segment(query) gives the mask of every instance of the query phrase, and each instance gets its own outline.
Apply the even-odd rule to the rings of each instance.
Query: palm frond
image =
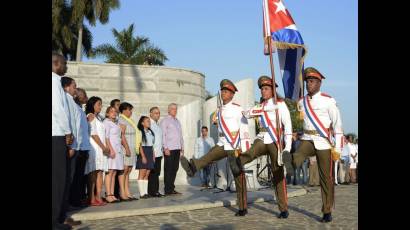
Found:
[[[151,44],[149,38],[144,36],[136,36],[135,38],[133,34],[134,30],[134,24],[131,24],[129,27],[119,31],[114,28],[112,30],[113,36],[114,34],[115,43],[114,45],[106,44],[101,45],[95,48],[93,52],[97,56],[105,56],[108,63],[130,64],[134,64],[157,65],[163,65],[168,59],[163,50]]]

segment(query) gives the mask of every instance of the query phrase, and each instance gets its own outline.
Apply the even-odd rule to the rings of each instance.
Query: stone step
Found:
[[[82,210],[70,213],[71,217],[76,220],[95,220],[113,218],[142,215],[148,215],[164,213],[181,212],[200,209],[204,209],[218,207],[226,207],[236,205],[236,193],[227,191],[218,193],[213,193],[209,191],[199,191],[202,189],[197,186],[191,186],[177,186],[177,190],[183,194],[181,195],[168,196],[161,198],[156,198],[142,199],[135,201],[116,203],[98,207],[88,207]],[[274,201],[273,190],[269,188],[256,191],[248,191],[248,204],[254,203],[272,201]],[[305,195],[308,191],[303,188],[288,188],[288,197],[293,197]]]

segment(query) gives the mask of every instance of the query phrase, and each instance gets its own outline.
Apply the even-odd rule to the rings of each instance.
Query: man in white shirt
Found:
[[[64,192],[63,205],[62,211],[59,218],[60,222],[63,222],[72,226],[82,224],[78,221],[73,221],[71,218],[67,219],[66,212],[70,210],[69,204],[69,200],[71,185],[73,178],[74,174],[76,157],[76,153],[79,149],[79,143],[78,139],[79,135],[79,131],[80,117],[78,109],[78,105],[75,103],[74,98],[76,90],[76,84],[73,78],[63,76],[61,80],[62,87],[66,94],[68,108],[70,115],[69,121],[72,132],[73,138],[73,142],[68,148],[68,155],[66,173],[66,183]],[[75,207],[71,207],[72,210]]]
[[[75,207],[84,207],[84,201],[86,201],[86,195],[87,177],[88,176],[84,175],[86,163],[91,149],[90,136],[89,129],[90,129],[85,112],[83,111],[82,106],[87,103],[88,99],[87,95],[84,89],[80,88],[76,88],[75,95],[77,96],[74,98],[76,109],[74,115],[76,120],[77,130],[77,134],[74,134],[74,139],[72,147],[76,150],[75,156],[71,159],[76,161],[74,165],[75,167],[74,174],[70,191],[70,196],[69,200],[71,205]]]
[[[155,137],[154,144],[154,157],[155,155],[154,169],[150,171],[149,177],[148,180],[148,194],[153,197],[164,197],[164,195],[160,193],[159,192],[159,178],[161,171],[161,163],[163,155],[162,138],[162,130],[159,124],[160,112],[159,108],[157,107],[153,107],[151,108],[150,109],[150,113],[151,129],[154,133]]]
[[[349,156],[347,143],[347,137],[344,136],[343,139],[343,147],[341,155],[341,159],[339,161],[339,175],[340,183],[345,184],[349,184],[350,179],[349,174]]]
[[[61,78],[67,70],[65,57],[57,53],[52,53],[52,223],[54,229],[71,229],[71,226],[62,223],[58,220],[60,215],[61,215],[66,181],[66,168],[68,156],[67,153],[67,146],[72,144],[72,133],[69,121],[70,117],[66,95],[61,85]]]
[[[215,146],[214,140],[210,137],[208,135],[208,129],[206,126],[202,126],[201,131],[201,137],[198,137],[195,144],[194,149],[194,159],[198,159],[205,155],[211,148]],[[200,176],[202,185],[200,186],[205,187],[209,187],[209,181],[210,171],[211,165],[207,165],[207,166],[200,170]]]
[[[86,116],[80,105],[75,101],[77,98],[77,86],[75,80],[69,77],[64,76],[61,79],[63,89],[66,93],[70,115],[70,123],[73,135],[73,142],[71,146],[69,146],[69,156],[67,172],[68,173],[64,200],[65,204],[64,207],[68,209],[75,210],[81,208],[81,204],[80,197],[81,193],[79,184],[83,178],[85,166],[83,160],[85,153],[88,157],[88,151],[92,149],[89,140],[90,137],[88,132],[89,130]],[[78,221],[67,221],[68,224],[72,226],[80,224]],[[67,219],[66,216],[60,216],[61,220]],[[77,162],[83,166],[79,165],[77,166]]]

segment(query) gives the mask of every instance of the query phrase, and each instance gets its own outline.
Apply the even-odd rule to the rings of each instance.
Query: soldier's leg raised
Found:
[[[316,150],[317,161],[319,172],[320,183],[322,196],[322,212],[325,214],[331,214],[334,198],[334,187],[332,175],[333,170],[332,166],[333,167],[330,148],[329,150]]]
[[[272,181],[274,185],[275,195],[278,203],[279,209],[281,213],[278,216],[278,218],[287,218],[288,216],[288,208],[287,195],[286,180],[284,176],[284,166],[279,166],[277,162],[278,158],[277,145],[272,143],[272,144],[267,145],[267,149],[268,149],[270,155],[273,178],[273,180]]]
[[[293,154],[293,163],[296,168],[300,167],[306,158],[310,156],[314,156],[315,152],[315,150],[313,142],[311,141],[302,140],[299,146],[295,152]],[[286,168],[287,170],[289,169],[287,168]]]
[[[268,154],[268,151],[265,144],[264,144],[262,140],[258,139],[256,139],[250,149],[245,152],[241,153],[239,159],[242,167],[243,166],[252,161],[262,155]]]
[[[262,140],[256,139],[253,144],[249,150],[242,153],[241,153],[239,157],[228,156],[228,159],[232,173],[234,176],[238,176],[243,170],[243,166],[247,163],[251,162],[253,160],[262,155],[267,154],[267,150]]]
[[[203,168],[208,165],[213,161],[217,161],[227,156],[226,152],[224,150],[223,146],[219,146],[217,145],[212,148],[211,148],[209,152],[200,158],[198,159],[193,159],[189,162],[185,157],[181,157],[181,165],[183,169],[187,172],[187,175],[191,177],[194,176],[195,172]]]

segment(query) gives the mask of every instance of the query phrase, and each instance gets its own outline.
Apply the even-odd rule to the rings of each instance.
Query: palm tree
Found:
[[[111,10],[119,8],[120,5],[119,0],[71,0],[72,12],[72,18],[73,22],[78,25],[77,29],[78,33],[78,38],[76,56],[76,61],[81,61],[81,48],[83,44],[82,40],[85,35],[84,18],[88,21],[91,26],[95,26],[98,20],[101,24],[106,24],[109,20],[109,15]]]
[[[119,32],[115,29],[111,29],[116,40],[116,45],[114,46],[110,44],[102,44],[95,48],[93,52],[97,56],[104,56],[107,58],[106,62],[109,63],[127,64],[160,65],[164,65],[164,62],[168,60],[163,51],[159,48],[152,45],[147,37],[139,36],[133,37],[134,27],[132,23],[128,28],[123,30]]]
[[[78,41],[77,30],[78,27],[76,23],[72,21],[72,8],[63,0],[53,0],[52,5],[52,50],[62,53],[66,58],[70,60],[74,60],[76,56],[76,49]],[[92,54],[91,55],[92,48],[91,46],[92,42],[92,36],[90,32],[87,27],[83,24],[83,31],[84,35],[81,42],[85,53],[89,58]]]
[[[70,43],[72,38],[67,21],[67,19],[69,15],[69,9],[66,4],[64,0],[53,0],[52,3],[52,47],[54,51],[59,51],[61,52],[64,46],[65,45]]]
[[[297,132],[302,131],[303,127],[303,119],[301,119],[300,114],[300,113],[297,108],[297,102],[287,98],[285,98],[285,102],[287,106],[290,113],[292,125],[293,132]]]

